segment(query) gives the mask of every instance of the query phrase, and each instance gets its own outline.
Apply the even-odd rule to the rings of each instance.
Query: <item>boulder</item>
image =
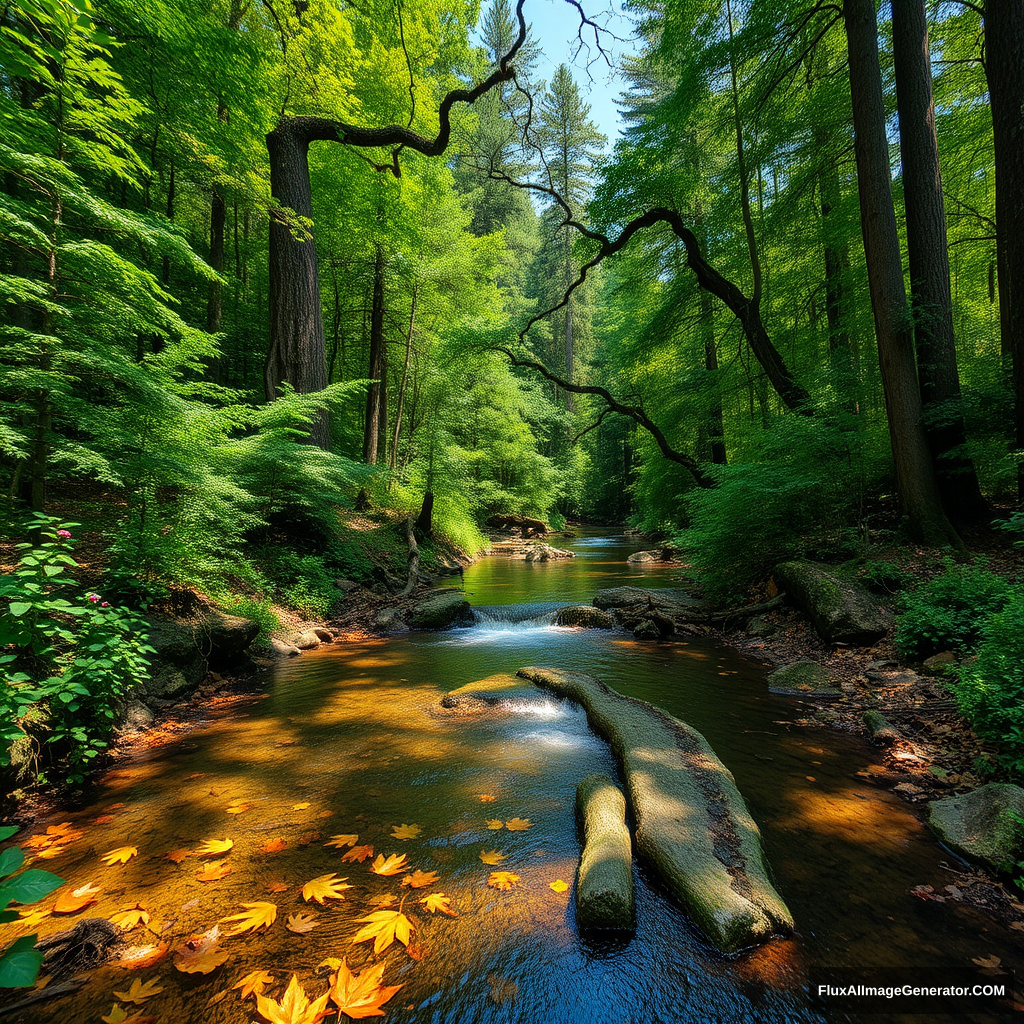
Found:
[[[151,709],[138,700],[131,700],[123,711],[118,728],[120,733],[127,735],[136,734],[149,728],[155,720],[155,716]]]
[[[661,639],[662,634],[657,624],[649,618],[643,618],[633,630],[633,634],[636,639],[645,641],[650,640],[657,640]]]
[[[593,676],[544,668],[523,668],[516,674],[582,705],[592,728],[609,741],[625,779],[634,822],[637,852],[672,897],[685,907],[709,940],[722,952],[731,953],[793,930],[792,915],[769,880],[757,828],[730,773],[700,733],[654,706],[618,693]]]
[[[530,562],[545,562],[551,560],[570,559],[575,557],[575,552],[555,548],[550,545],[541,543],[537,543],[530,546],[525,555],[525,561]]]
[[[663,564],[670,565],[677,564],[677,550],[671,546],[666,546],[661,548],[635,552],[627,557],[627,563],[634,564]]]
[[[619,610],[640,609],[652,606],[660,611],[670,614],[687,610],[692,610],[700,606],[700,601],[684,590],[671,588],[659,589],[652,589],[630,586],[622,586],[598,591],[593,600],[594,606],[603,610]]]
[[[929,805],[929,825],[943,843],[962,856],[997,871],[1010,871],[1024,852],[1024,828],[1018,819],[1024,818],[1024,789],[1013,784],[990,783],[970,792],[932,801]]]
[[[334,581],[335,588],[347,595],[359,589],[362,585],[352,580],[344,578],[339,578]]]
[[[312,631],[322,643],[328,644],[333,643],[335,638],[333,633],[326,629],[321,627],[314,627]]]
[[[791,601],[807,615],[817,632],[826,642],[865,645],[873,643],[886,635],[892,625],[892,614],[879,604],[863,586],[836,573],[831,567],[811,561],[792,561],[779,564],[773,573],[776,586],[787,593]]]
[[[841,690],[833,684],[831,675],[827,669],[812,660],[801,660],[781,667],[770,673],[767,680],[770,693],[789,696],[841,696]]]
[[[922,666],[922,670],[926,675],[933,676],[939,676],[944,675],[949,667],[955,665],[956,661],[956,657],[951,651],[944,651],[935,654],[924,660]]]
[[[598,930],[633,931],[635,927],[631,837],[626,822],[626,798],[619,788],[605,773],[596,773],[586,777],[577,787],[576,814],[582,837],[582,850],[576,888],[576,919],[579,932]]]
[[[447,710],[455,709],[476,711],[491,710],[523,701],[538,702],[537,688],[530,683],[508,673],[498,673],[483,679],[466,684],[448,692],[440,701],[441,707]]]
[[[301,650],[293,644],[273,637],[270,640],[270,647],[272,654],[278,657],[293,657],[301,654]]]
[[[864,712],[862,720],[872,739],[876,742],[883,745],[890,745],[899,739],[899,733],[881,713],[874,709],[869,709]]]
[[[606,629],[613,629],[615,624],[612,615],[607,612],[588,605],[569,605],[558,609],[555,614],[553,622],[558,626]]]
[[[320,646],[321,640],[315,631],[311,629],[302,632],[293,638],[292,643],[297,648],[302,651],[311,650]]]
[[[443,629],[461,623],[470,621],[471,617],[470,605],[461,591],[444,591],[434,595],[419,603],[413,609],[410,624],[413,628],[424,629]]]
[[[758,637],[767,637],[772,635],[777,632],[777,627],[767,615],[756,615],[751,618],[746,627],[746,631],[748,635]]]
[[[206,655],[209,665],[216,666],[230,664],[246,651],[256,638],[259,632],[259,627],[257,623],[242,617],[228,614],[218,609],[212,608],[207,610],[204,617],[194,625],[194,634],[198,644]]]
[[[389,633],[405,631],[408,627],[403,609],[394,607],[380,610],[375,615],[372,621],[372,628],[380,632]]]

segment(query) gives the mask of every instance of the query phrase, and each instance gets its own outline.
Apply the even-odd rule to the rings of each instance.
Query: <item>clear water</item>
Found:
[[[254,969],[268,968],[283,985],[294,971],[312,995],[327,989],[315,968],[327,956],[347,956],[354,967],[374,961],[369,945],[350,941],[375,897],[407,894],[398,877],[381,878],[322,844],[334,833],[355,833],[378,852],[407,854],[410,866],[439,873],[436,885],[406,897],[404,907],[417,927],[413,958],[396,942],[386,953],[385,983],[405,986],[387,1006],[389,1020],[431,1024],[650,1024],[835,1021],[860,1019],[810,1004],[809,981],[877,984],[941,978],[985,982],[971,959],[996,955],[1008,966],[1021,964],[1022,937],[959,903],[924,902],[909,892],[917,884],[941,888],[955,879],[942,865],[953,861],[902,802],[856,775],[874,760],[873,750],[853,737],[795,727],[799,704],[767,694],[763,666],[707,642],[639,644],[626,634],[562,629],[549,624],[554,606],[591,600],[597,588],[625,584],[676,586],[671,569],[633,569],[624,561],[635,545],[594,530],[573,541],[575,560],[541,563],[486,558],[465,572],[465,590],[478,612],[473,626],[330,647],[281,664],[266,697],[239,714],[218,716],[182,740],[150,751],[106,775],[91,807],[61,816],[88,831],[47,865],[77,885],[92,881],[103,890],[90,913],[107,914],[141,900],[172,947],[250,901],[276,902],[280,918],[266,934],[225,940],[232,958],[213,976],[185,976],[165,960],[140,974],[160,977],[165,990],[144,1007],[163,1021],[251,1021],[255,1010],[234,992],[211,1007],[207,1001]],[[575,933],[572,888],[579,851],[573,816],[574,786],[592,770],[616,771],[607,747],[591,734],[579,709],[542,694],[484,718],[438,712],[439,697],[457,686],[534,663],[591,672],[618,689],[658,704],[702,731],[734,774],[760,827],[777,886],[794,914],[798,933],[732,959],[719,956],[637,869],[638,930],[630,941],[586,943]],[[78,994],[22,1013],[15,1021],[96,1021],[129,983],[132,973],[110,965],[95,972]],[[163,854],[225,836],[236,844],[225,860],[233,873],[210,884],[196,881],[197,857],[173,864]],[[301,884],[330,870],[348,879],[347,899],[321,908],[301,900]],[[499,850],[520,881],[509,893],[488,888],[482,850]],[[436,890],[450,895],[457,918],[421,913],[415,898]],[[305,936],[285,930],[284,917],[312,911],[318,926]],[[99,856],[128,843],[140,852],[124,867],[106,867]],[[530,818],[527,831],[489,830],[486,819]],[[421,825],[422,835],[407,842],[389,837],[394,825]],[[280,854],[261,853],[262,844],[279,837],[288,845]],[[878,1020],[938,1020],[935,1015],[890,1014]],[[38,927],[42,935],[69,925],[51,917]],[[139,945],[155,940],[137,928],[128,938]],[[226,811],[239,800],[254,805],[237,816]],[[549,888],[559,878],[571,884],[565,895]],[[267,894],[270,882],[287,883],[285,892]]]

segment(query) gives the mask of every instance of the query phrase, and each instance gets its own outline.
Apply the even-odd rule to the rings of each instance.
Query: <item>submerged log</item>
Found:
[[[577,787],[576,812],[583,840],[583,846],[577,882],[576,919],[580,932],[596,930],[633,931],[635,927],[635,914],[632,869],[632,847],[630,834],[625,820],[626,801],[622,792],[605,773],[595,773],[586,777]]]

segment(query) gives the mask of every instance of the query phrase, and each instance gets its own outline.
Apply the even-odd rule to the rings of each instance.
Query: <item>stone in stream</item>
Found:
[[[439,705],[446,710],[458,710],[462,712],[480,712],[501,709],[506,710],[515,704],[525,701],[534,704],[540,704],[536,687],[508,673],[498,673],[483,679],[466,684],[449,692],[441,700]]]
[[[601,629],[613,629],[615,624],[612,616],[607,612],[589,605],[570,605],[559,608],[556,612],[553,621],[554,625],[565,627],[596,628]]]
[[[1024,852],[1024,827],[1019,823],[1024,816],[1024,789],[1012,784],[990,783],[969,792],[933,801],[929,804],[929,826],[946,845],[959,855],[997,871],[1011,871]]]
[[[594,677],[580,673],[541,668],[523,668],[516,674],[582,705],[592,728],[608,740],[622,769],[636,826],[637,852],[674,900],[682,905],[711,942],[723,952],[731,953],[793,930],[792,914],[769,880],[757,828],[730,773],[700,733],[653,705],[619,694]]]
[[[577,786],[576,813],[582,837],[583,846],[577,881],[576,904],[576,919],[579,932],[598,930],[633,931],[635,927],[631,837],[625,821],[626,801],[622,792],[605,773],[596,773],[588,776]]]
[[[869,709],[864,712],[862,719],[872,739],[881,745],[890,745],[899,739],[899,733],[881,713],[874,709]]]
[[[767,679],[769,692],[787,696],[840,696],[842,691],[832,683],[832,677],[828,670],[812,660],[801,660],[781,667],[770,673]]]
[[[468,622],[471,617],[470,604],[461,591],[453,590],[446,590],[433,595],[416,604],[413,609],[410,624],[415,629],[443,629],[461,623]]]

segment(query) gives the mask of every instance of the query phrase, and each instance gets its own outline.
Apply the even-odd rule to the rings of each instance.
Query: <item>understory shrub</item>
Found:
[[[1011,588],[1005,579],[989,571],[980,561],[972,565],[959,565],[947,559],[945,571],[915,590],[902,596],[894,640],[898,651],[903,658],[921,660],[943,650],[963,651],[972,649],[980,640],[987,617],[1003,608],[1010,596]]]
[[[962,711],[980,733],[998,743],[1003,764],[1018,781],[1024,778],[1024,591],[1018,590],[1002,610],[990,616],[982,628],[976,659],[959,666],[950,684]]]
[[[250,597],[231,597],[221,602],[223,609],[229,614],[240,616],[256,623],[259,627],[259,632],[256,639],[258,643],[265,643],[269,640],[271,632],[280,627],[280,621],[271,608],[271,601],[267,598],[261,599]]]

